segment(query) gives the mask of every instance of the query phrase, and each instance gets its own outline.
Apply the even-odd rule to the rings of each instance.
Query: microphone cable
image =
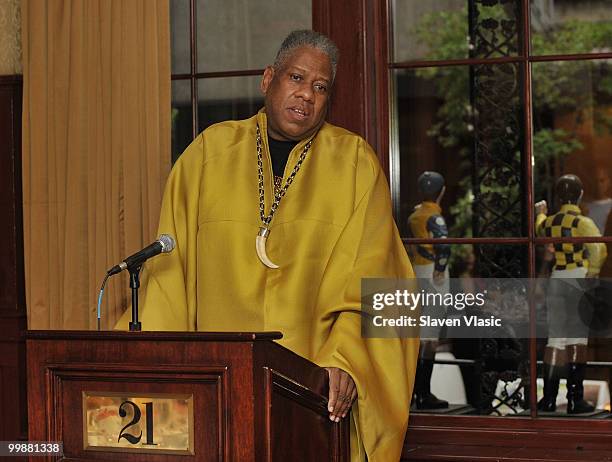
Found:
[[[97,307],[97,330],[100,331],[101,329],[101,304],[105,287],[105,286],[110,275],[108,272],[105,276],[99,293]]]

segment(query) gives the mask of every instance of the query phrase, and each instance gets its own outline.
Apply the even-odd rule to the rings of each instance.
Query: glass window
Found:
[[[534,197],[537,201],[546,200],[551,212],[557,209],[560,204],[555,192],[555,185],[558,178],[565,174],[576,174],[581,180],[584,192],[581,202],[582,212],[595,222],[601,235],[612,235],[611,213],[612,203],[611,175],[612,171],[612,120],[610,110],[612,106],[612,88],[611,67],[608,60],[571,61],[538,62],[532,64],[533,102]]]
[[[600,418],[609,416],[612,349],[612,262],[608,256],[612,250],[612,243],[593,242],[587,243],[552,242],[537,247],[537,275],[544,281],[543,288],[538,295],[537,311],[538,333],[537,348],[538,370],[537,390],[539,415],[543,417],[560,417],[575,416]]]
[[[612,3],[604,1],[531,0],[528,4],[532,35],[524,36],[522,1],[484,0],[425,2],[394,0],[390,5],[391,61],[386,63],[390,84],[390,181],[398,226],[417,274],[422,274],[427,263],[431,274],[443,232],[423,224],[430,214],[440,215],[451,249],[448,259],[448,276],[459,278],[462,286],[477,288],[479,278],[531,278],[538,281],[533,298],[510,308],[534,314],[536,339],[510,332],[507,338],[451,338],[440,336],[436,345],[423,347],[429,358],[435,354],[434,371],[449,373],[430,391],[450,403],[450,407],[423,406],[415,411],[440,414],[520,415],[600,417],[609,416],[612,343],[612,307],[592,310],[573,314],[563,307],[588,293],[588,287],[601,288],[602,298],[612,300],[612,273],[611,242],[583,242],[575,238],[608,238],[612,231],[612,84],[610,64],[612,57]],[[418,182],[426,171],[440,173],[446,188],[441,197],[430,183]],[[578,272],[581,292],[566,286],[556,293],[560,274],[571,275]],[[530,347],[537,360],[537,380],[528,381]],[[570,389],[584,385],[584,400],[592,401],[593,409],[583,403]],[[549,404],[529,404],[529,385],[541,402],[548,392]],[[417,383],[430,373],[429,364],[420,361]],[[574,174],[581,180],[563,178],[571,184],[556,187],[560,176]],[[522,53],[525,40],[532,46],[528,55]],[[534,223],[528,221],[530,208],[535,207]],[[527,147],[531,147],[532,157],[527,165]],[[525,97],[529,95],[532,105],[525,105]],[[458,386],[447,388],[447,379]],[[554,400],[550,391],[558,387]],[[525,71],[530,66],[531,80]],[[525,130],[525,121],[533,125]]]
[[[508,63],[495,65],[455,66],[395,70],[397,141],[399,148],[399,170],[391,173],[399,175],[399,199],[398,222],[403,236],[424,237],[414,235],[407,226],[407,218],[418,204],[427,199],[418,185],[418,179],[424,171],[436,171],[444,177],[446,189],[440,203],[451,237],[510,237],[526,235],[525,211],[523,201],[523,167],[522,156],[524,140],[522,114],[522,75],[520,63]]]
[[[198,72],[213,72],[249,69],[261,69],[274,62],[275,54],[283,38],[293,30],[310,28],[312,23],[311,14],[312,8],[311,1],[270,0],[266,1],[240,0],[198,0],[197,5],[198,16],[197,33]]]
[[[191,69],[190,56],[190,0],[170,0],[170,7],[171,33],[171,70],[172,74],[189,74]]]
[[[263,104],[263,98],[258,89],[263,67],[273,63],[277,50],[285,36],[292,30],[312,28],[312,2],[299,0],[284,1],[238,0],[171,0],[170,5],[171,16],[172,84],[172,158],[174,163],[183,150],[197,134],[211,124],[225,120],[247,118],[255,114]]]
[[[528,407],[527,401],[529,369],[528,355],[529,340],[526,336],[529,316],[529,303],[523,296],[517,304],[514,298],[510,304],[503,300],[499,302],[487,295],[488,299],[484,307],[448,305],[445,311],[447,320],[473,316],[485,319],[491,315],[504,316],[507,321],[512,317],[524,326],[516,324],[514,330],[505,324],[500,328],[484,328],[479,338],[466,338],[467,329],[458,335],[450,325],[436,329],[430,326],[421,327],[421,347],[413,403],[413,412],[453,415],[516,415],[524,412]],[[468,244],[464,245],[451,245],[448,270],[436,290],[443,293],[464,294],[488,293],[483,287],[484,278],[498,278],[506,281],[527,277],[527,245],[512,245]],[[428,264],[417,255],[414,246],[409,251],[415,272],[423,277],[421,268]],[[427,313],[428,308],[422,307],[421,314]],[[436,319],[441,319],[437,310]]]
[[[191,96],[191,84],[190,80],[173,80],[172,85],[171,129],[172,131],[172,159],[174,163],[180,154],[189,144],[193,138],[193,131],[192,126],[193,114]]]
[[[610,52],[612,48],[612,3],[608,0],[574,1],[557,1],[531,0],[531,44],[532,54],[539,55],[576,54]]]
[[[487,58],[516,55],[519,49],[520,0],[479,2],[460,0],[440,0],[433,2],[409,0],[394,0],[392,4],[393,18],[393,61],[397,62],[417,60],[443,60],[471,58]]]
[[[231,77],[202,79],[198,80],[198,90],[199,132],[212,124],[226,120],[235,120],[247,118],[255,114],[264,104],[263,96],[260,90],[261,76],[248,76],[246,77]]]

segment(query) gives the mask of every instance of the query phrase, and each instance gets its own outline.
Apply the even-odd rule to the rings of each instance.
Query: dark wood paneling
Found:
[[[0,368],[0,440],[27,439],[27,419],[25,369],[25,342],[22,334],[26,328],[26,317],[23,260],[22,194],[21,189],[21,126],[22,80],[20,76],[0,76],[0,217],[0,280]]]
[[[340,59],[337,71],[328,121],[363,136],[375,150],[385,173],[389,179],[388,106],[387,101],[388,95],[386,67],[386,26],[384,14],[386,13],[386,0],[313,0],[313,28],[329,36],[337,45],[340,51]]]
[[[24,331],[26,327],[25,318],[15,317],[0,318],[0,368],[0,441],[26,439],[27,435],[27,420],[25,372],[25,345],[23,339],[19,337],[19,333]]]
[[[547,419],[450,416],[441,417],[414,415],[411,420],[402,457],[402,461],[454,461],[461,460],[494,461],[548,461],[552,462],[583,461],[612,461],[612,455],[609,450],[612,446],[612,434],[609,430],[612,423],[609,419]]]
[[[25,312],[25,297],[23,271],[23,236],[22,213],[21,172],[21,120],[22,86],[21,78],[16,76],[4,77],[0,76],[0,141],[0,198],[0,240],[1,244],[0,250],[0,314],[4,316],[23,316]]]
[[[327,121],[359,134],[367,138],[366,108],[370,93],[366,90],[365,73],[365,44],[364,15],[361,1],[313,0],[313,28],[331,38],[336,44],[340,51],[340,63],[338,67],[333,91],[331,108]]]
[[[255,388],[265,390],[264,398],[256,403],[255,414],[257,423],[255,427],[262,430],[255,435],[257,449],[267,456],[261,460],[271,461],[284,461],[282,454],[292,449],[298,460],[317,462],[318,461],[348,462],[349,446],[349,421],[347,417],[336,424],[329,420],[327,408],[328,384],[328,375],[324,369],[309,367],[310,362],[275,343],[256,343],[254,353],[254,371],[265,369],[265,374],[254,374]],[[289,433],[286,423],[297,418],[302,424],[299,433]],[[326,447],[311,445],[311,441],[330,441]]]
[[[328,454],[323,460],[337,462],[343,461],[342,454],[348,454],[348,447],[339,446],[342,440],[340,434],[345,426],[348,432],[348,420],[335,425],[330,423],[326,406],[327,402],[319,396],[273,370],[269,370],[266,389],[269,393],[266,402],[270,411],[270,415],[268,419],[270,423],[269,435],[270,459],[276,462],[284,462],[284,454],[298,453],[300,460],[311,461],[321,460],[321,454]],[[300,421],[300,432],[287,432],[290,422]],[[306,443],[310,441],[323,441],[325,445],[320,444],[316,446]]]

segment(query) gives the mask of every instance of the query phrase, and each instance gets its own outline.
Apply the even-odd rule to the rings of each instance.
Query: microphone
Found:
[[[132,269],[140,266],[147,260],[161,253],[170,253],[175,247],[175,240],[168,234],[161,234],[158,239],[148,246],[136,253],[128,257],[120,263],[107,271],[107,277],[117,274],[126,269]]]

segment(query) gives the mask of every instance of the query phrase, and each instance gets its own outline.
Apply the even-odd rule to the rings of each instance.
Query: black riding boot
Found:
[[[583,381],[585,377],[586,365],[585,363],[569,363],[568,366],[567,391],[567,414],[576,414],[594,412],[595,407],[585,400],[583,399],[584,393]]]
[[[556,411],[556,401],[558,393],[560,381],[560,368],[544,363],[543,377],[544,381],[544,387],[543,396],[538,403],[537,407],[539,411],[552,412]]]
[[[413,399],[416,405],[417,409],[421,410],[428,409],[443,409],[448,407],[448,402],[444,400],[441,400],[431,393],[430,389],[430,385],[434,362],[433,360],[421,359],[420,358],[416,375]]]

